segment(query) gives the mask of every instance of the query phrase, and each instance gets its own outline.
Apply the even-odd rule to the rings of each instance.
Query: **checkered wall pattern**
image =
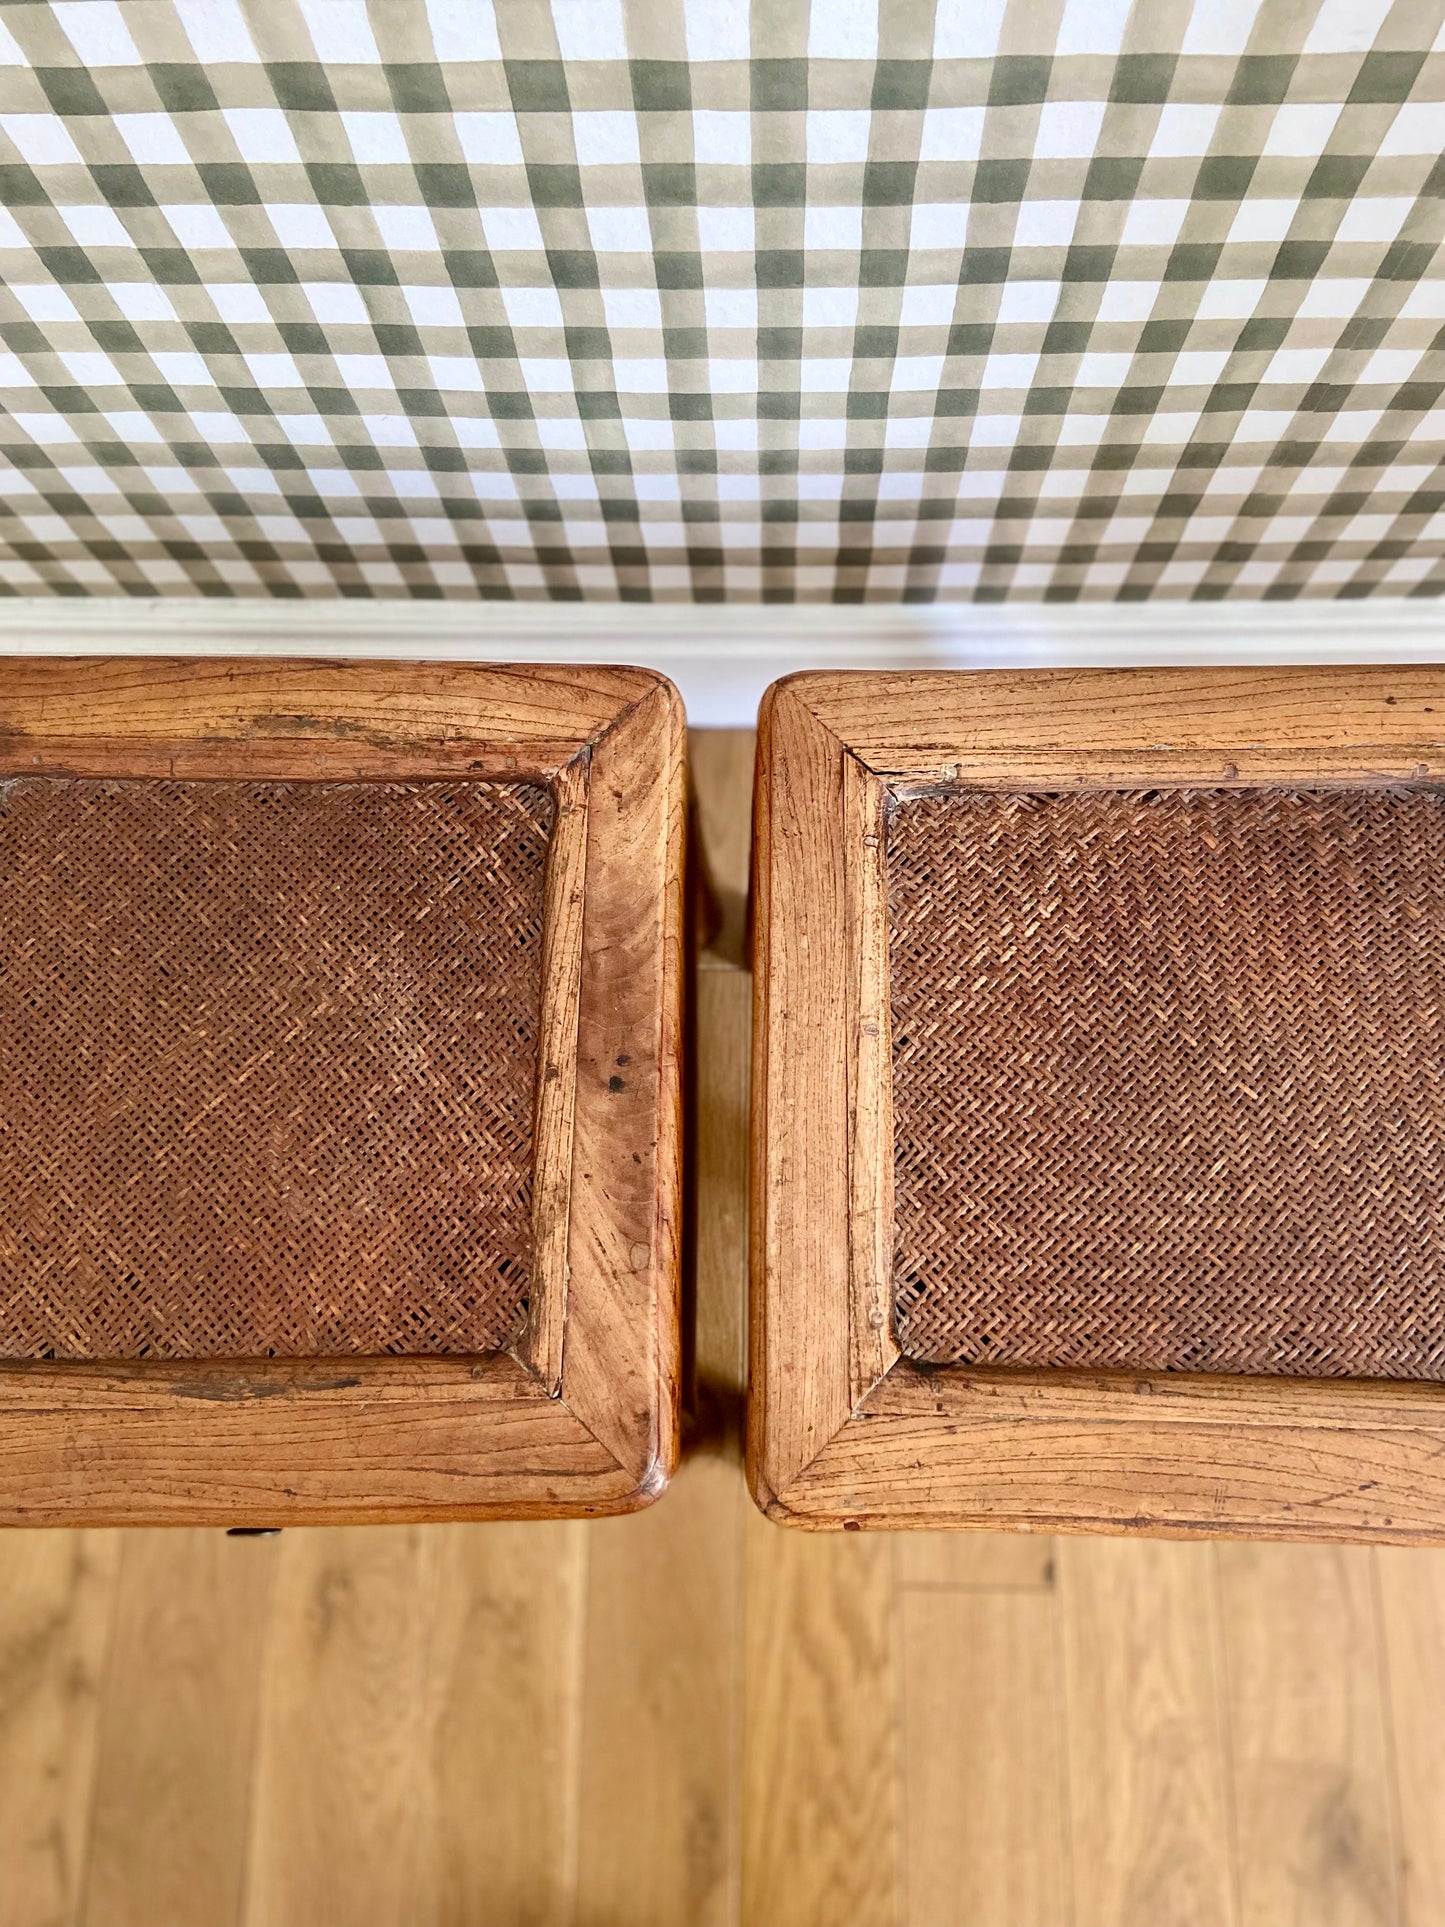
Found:
[[[0,590],[25,593],[856,601],[1425,595],[1445,587],[1445,0],[753,0],[23,0],[0,6]]]

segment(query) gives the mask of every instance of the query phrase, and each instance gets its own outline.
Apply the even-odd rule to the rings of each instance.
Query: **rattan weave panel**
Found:
[[[916,1361],[1438,1379],[1445,1371],[1445,801],[1433,789],[1000,795],[957,791],[898,802],[889,833],[896,1210],[895,1305],[900,1345]]]
[[[515,1334],[526,1300],[544,866],[552,803],[540,787],[464,782],[307,784],[22,778],[0,787],[0,1353],[13,1357],[106,1358],[487,1352]]]

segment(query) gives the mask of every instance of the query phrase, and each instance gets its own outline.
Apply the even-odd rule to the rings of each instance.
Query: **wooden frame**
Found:
[[[635,669],[113,658],[0,663],[0,773],[359,780],[471,774],[550,784],[557,810],[547,863],[536,1138],[533,1316],[513,1351],[477,1357],[101,1363],[0,1362],[0,1521],[17,1524],[220,1523],[231,1525],[593,1515],[633,1510],[658,1496],[677,1460],[678,1436],[682,949],[685,739],[681,702],[664,678]]]
[[[803,674],[773,687],[760,714],[755,823],[752,1285],[748,1469],[755,1500],[772,1519],[806,1527],[957,1526],[1416,1541],[1445,1538],[1445,1384],[914,1367],[891,1339],[892,1119],[883,806],[889,793],[943,783],[1004,789],[1372,784],[1445,780],[1445,668]]]

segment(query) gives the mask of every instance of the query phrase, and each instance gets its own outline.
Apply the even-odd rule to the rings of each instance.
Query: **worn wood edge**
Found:
[[[649,676],[650,687],[592,745],[587,834],[587,877],[579,1005],[567,1323],[563,1351],[562,1398],[630,1472],[642,1504],[660,1495],[675,1469],[680,1449],[682,1134],[682,1089],[686,796],[686,727],[680,697],[665,677]],[[613,906],[618,878],[640,890],[640,899]]]
[[[145,1361],[129,1365],[4,1363],[0,1372],[0,1524],[17,1526],[346,1524],[598,1516],[633,1510],[652,1496],[563,1403],[548,1398],[535,1376],[505,1353],[470,1358]]]
[[[848,939],[848,1104],[850,1406],[855,1409],[892,1367],[899,1355],[893,1332],[893,1125],[886,829],[887,791],[883,781],[848,753],[842,761],[842,832]]]
[[[1385,773],[1422,760],[1436,776],[1445,762],[1445,665],[1296,665],[1285,667],[1042,669],[990,671],[811,671],[784,681],[855,754],[879,774],[947,781],[1039,782],[1081,775],[1100,785],[1161,762],[1179,770],[1173,780],[1236,780],[1223,774],[1229,756],[1264,751],[1297,757],[1297,781],[1328,771],[1341,755]]]
[[[771,931],[772,816],[770,807],[773,713],[780,696],[778,683],[767,688],[759,705],[754,748],[746,954],[751,983],[748,1096],[747,1211],[748,1274],[743,1415],[743,1460],[745,1481],[756,1506],[766,1514],[774,1500],[763,1412],[769,1381],[765,1341],[767,1265],[767,1118],[769,1111],[768,1003],[767,962]]]
[[[646,694],[657,678],[641,670],[336,661],[294,661],[248,658],[0,659],[0,775],[42,774],[79,777],[323,781],[429,778],[549,782],[605,728]]]
[[[1175,1374],[992,1371],[958,1367],[924,1371],[901,1360],[788,1489],[764,1508],[778,1522],[810,1529],[959,1528],[1427,1544],[1445,1540],[1445,1386],[1408,1382],[1252,1378]]]
[[[676,755],[665,776],[681,797],[685,747],[680,700],[667,680],[647,670],[214,659],[21,659],[0,662],[0,774],[20,772],[295,777],[484,775],[573,786],[569,766],[585,768],[595,747],[660,700],[668,710]],[[303,1396],[308,1428],[326,1417],[316,1401],[355,1391],[346,1411],[353,1427],[373,1417],[363,1402],[403,1383],[410,1387],[404,1415],[393,1397],[390,1423],[417,1428],[441,1419],[437,1396],[463,1367],[478,1410],[573,1454],[578,1463],[537,1473],[510,1467],[495,1496],[456,1496],[454,1481],[445,1499],[306,1496],[281,1484],[284,1475],[308,1479],[309,1428],[293,1438],[258,1510],[161,1496],[166,1467],[141,1455],[140,1479],[153,1469],[154,1496],[96,1504],[76,1496],[0,1505],[0,1523],[57,1524],[351,1522],[597,1516],[634,1510],[659,1496],[677,1456],[676,1369],[656,1414],[657,1448],[642,1465],[627,1463],[554,1391],[566,1329],[561,1306],[550,1312],[537,1370],[524,1355],[341,1361],[343,1384],[327,1360],[199,1361],[185,1366],[185,1383],[211,1386],[167,1399],[160,1389],[177,1365],[0,1364],[0,1494],[6,1493],[14,1408],[23,1388],[27,1449],[50,1455],[51,1476],[76,1450],[111,1471],[117,1459],[108,1437],[86,1437],[95,1413],[123,1414],[138,1397],[149,1425],[189,1400],[264,1413]],[[681,812],[673,861],[674,930],[667,975],[680,1006],[668,1032],[672,1107],[680,1116]],[[356,722],[358,703],[395,696],[403,709],[376,731]],[[670,1307],[658,1343],[659,1358],[679,1349],[676,1254]],[[405,708],[420,680],[429,699],[419,729]],[[144,703],[146,735],[107,734],[134,717]],[[484,1438],[468,1445],[477,1461],[504,1455]],[[278,706],[305,693],[312,697],[304,714]],[[60,1403],[35,1402],[37,1377]],[[234,732],[193,740],[196,726]],[[680,1181],[676,1152],[670,1162],[674,1190]],[[559,1497],[549,1487],[571,1480]]]
[[[1134,1409],[1147,1407],[1152,1425],[1207,1424],[1229,1429],[1243,1422],[1286,1422],[1300,1430],[1330,1429],[1346,1423],[1386,1425],[1404,1420],[1439,1431],[1445,1447],[1445,1382],[1265,1375],[1040,1368],[1024,1370],[966,1366],[923,1367],[902,1358],[859,1410],[861,1418],[962,1417],[989,1406],[1001,1416],[1070,1420],[1080,1415],[1116,1419],[1122,1401]]]
[[[795,689],[786,682],[769,690],[759,714],[755,771],[752,921],[753,1037],[750,1108],[749,1355],[745,1464],[750,1491],[763,1510],[805,1467],[850,1411],[851,1365],[847,1140],[846,880],[840,851],[844,747]],[[805,1002],[811,978],[832,956],[836,995],[810,1010]],[[826,1107],[836,1107],[836,1130],[809,1164],[809,1130]],[[800,937],[810,945],[805,968],[797,957]],[[786,1034],[791,1021],[802,1031],[795,1047]],[[800,904],[814,927],[797,928]],[[802,1210],[792,1201],[808,1190],[814,1193]]]
[[[0,736],[13,755],[25,745],[42,750],[48,743],[157,739],[175,742],[297,739],[406,754],[481,741],[518,747],[541,743],[570,756],[602,731],[659,680],[652,671],[606,666],[471,664],[314,658],[0,657]]]
[[[962,755],[956,745],[936,746],[936,761],[917,767],[874,770],[901,801],[943,790],[969,789],[1012,793],[1081,792],[1171,788],[1243,790],[1266,788],[1352,789],[1438,784],[1445,779],[1445,748],[1432,742],[1410,742],[1391,752],[1375,746],[1291,750],[1231,745],[1206,750],[1124,749],[1108,752],[1059,748],[1036,751],[1026,746],[1008,753]]]
[[[1116,787],[1123,783],[1370,783],[1424,781],[1445,775],[1445,669],[1305,668],[1283,670],[1140,670],[985,672],[807,672],[775,684],[764,703],[765,718],[789,700],[802,706],[872,778],[901,795],[946,783],[1001,787]],[[790,1479],[771,1480],[766,1441],[775,1412],[768,1394],[767,1253],[754,1243],[748,1474],[753,1496],[766,1515],[782,1523],[819,1528],[967,1526],[1040,1530],[1144,1531],[1171,1536],[1268,1536],[1428,1542],[1445,1534],[1445,1490],[1429,1521],[1402,1524],[1382,1510],[1347,1521],[1291,1517],[1291,1500],[1192,1519],[1165,1502],[1151,1515],[1049,1507],[1046,1496],[1013,1513],[969,1505],[960,1489],[931,1509],[887,1491],[866,1506],[840,1502],[839,1479],[858,1479],[879,1452],[893,1459],[893,1489],[934,1460],[948,1460],[960,1421],[947,1407],[959,1384],[1020,1383],[1025,1374],[921,1373],[896,1356],[882,1380],[867,1388],[867,1339],[856,1323],[870,1309],[853,1293],[851,1305],[854,1408]],[[1302,1423],[1297,1400],[1339,1394],[1328,1381],[1288,1381],[1288,1409],[1269,1418],[1282,1381],[1224,1380],[1202,1391],[1189,1426],[1190,1446],[1176,1452],[1167,1477],[1181,1480],[1208,1458],[1201,1448],[1229,1427],[1234,1442],[1256,1436],[1365,1438],[1361,1405],[1333,1425]],[[1426,1471],[1433,1451],[1419,1442],[1419,1415],[1437,1388],[1386,1386],[1387,1424],[1418,1449]],[[760,716],[754,912],[760,924],[771,914],[763,836],[775,781],[763,777],[765,722]],[[1141,740],[1140,696],[1177,727],[1194,702],[1207,718],[1188,747]],[[755,949],[755,1084],[766,1075],[770,952],[763,942]],[[1081,1423],[1077,1385],[1046,1373],[1037,1394],[1065,1401],[1057,1417],[1014,1416],[1015,1429]],[[754,1103],[754,1224],[769,1162],[767,1112]],[[1293,745],[1260,741],[1260,704],[1296,718]],[[1148,1426],[1135,1425],[1143,1435],[1132,1466],[1136,1483],[1157,1476],[1161,1452]],[[885,1408],[901,1387],[928,1386],[932,1407],[902,1416]],[[856,1113],[850,1109],[848,1155],[855,1234],[857,1180],[871,1160],[857,1158]],[[1209,1398],[1231,1397],[1229,1417],[1206,1424]],[[1148,1376],[1135,1374],[1110,1391],[1133,1396]],[[1051,1467],[1052,1494],[1073,1465]],[[1178,1380],[1165,1378],[1156,1387],[1178,1399]],[[1105,1389],[1105,1375],[1085,1375],[1094,1393]],[[889,702],[902,697],[902,720],[888,715]],[[920,710],[930,717],[926,735],[914,726]],[[1111,1415],[1104,1423],[1116,1437],[1124,1421]],[[859,960],[859,996],[869,966]],[[1079,691],[1089,699],[1080,727]]]
[[[322,737],[310,732],[185,740],[150,737],[7,739],[0,735],[0,779],[35,776],[112,780],[339,782],[440,780],[549,784],[578,752],[572,739],[488,742],[462,739],[405,745],[368,741],[363,733]]]
[[[590,750],[586,748],[555,777],[552,788],[554,814],[546,861],[534,1127],[532,1242],[530,1262],[531,1303],[527,1322],[514,1351],[536,1374],[552,1398],[560,1394],[567,1299],[567,1243],[571,1187],[581,964],[583,934]]]
[[[654,1217],[658,1307],[658,1360],[659,1424],[654,1459],[664,1484],[675,1472],[681,1456],[683,1369],[683,1269],[685,1240],[687,998],[690,961],[687,946],[687,907],[689,842],[687,718],[680,692],[669,680],[659,684],[656,703],[666,716],[667,772],[660,1028],[659,1144],[666,1149],[659,1161]]]

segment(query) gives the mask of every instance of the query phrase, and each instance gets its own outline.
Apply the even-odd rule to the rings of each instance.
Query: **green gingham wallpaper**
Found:
[[[1428,595],[1445,586],[1445,0],[752,0],[14,0],[0,8],[0,588],[9,593],[884,602]]]

